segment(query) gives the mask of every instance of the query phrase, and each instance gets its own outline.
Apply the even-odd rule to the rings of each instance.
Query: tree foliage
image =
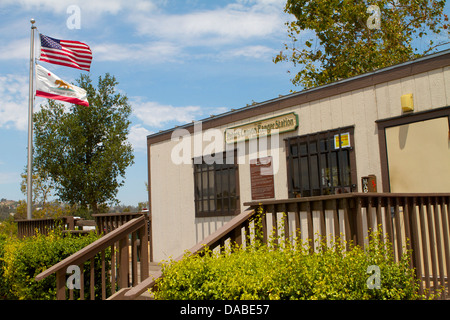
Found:
[[[94,87],[89,76],[83,74],[77,81],[78,85],[86,90],[90,106],[71,105],[68,109],[62,104],[49,100],[34,117],[35,143],[34,168],[45,175],[54,182],[55,194],[63,201],[72,204],[77,204],[84,208],[90,207],[94,213],[98,212],[99,206],[108,202],[114,202],[119,187],[124,184],[125,171],[128,166],[134,163],[132,146],[127,140],[130,122],[128,118],[132,110],[125,95],[116,92],[115,88],[118,83],[115,78],[107,73],[104,77],[99,77],[98,86]]]
[[[447,15],[443,14],[446,0],[368,0],[362,1],[340,0],[324,0],[318,1],[296,0],[287,0],[285,11],[293,15],[296,20],[286,23],[292,44],[285,44],[284,49],[272,60],[276,63],[283,61],[293,62],[295,68],[298,64],[302,69],[291,79],[294,84],[309,88],[333,82],[413,59],[431,52],[443,43],[435,43],[426,36],[433,35],[441,35],[443,40],[448,41],[448,32],[450,28]],[[416,39],[426,41],[425,48],[414,48],[412,42]],[[374,19],[378,19],[380,23],[378,28],[372,28]],[[368,7],[377,6],[378,14]]]

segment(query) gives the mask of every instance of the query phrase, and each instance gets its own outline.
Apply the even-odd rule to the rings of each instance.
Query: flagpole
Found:
[[[35,20],[31,19],[30,21],[32,25],[31,26],[30,51],[30,63],[29,96],[29,103],[28,126],[28,153],[27,176],[27,219],[32,219],[32,171],[33,143],[33,111],[34,95],[33,91],[34,87],[33,85],[34,55],[34,30],[37,28],[34,26]]]

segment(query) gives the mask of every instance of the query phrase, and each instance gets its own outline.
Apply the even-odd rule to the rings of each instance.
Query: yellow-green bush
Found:
[[[209,251],[203,256],[187,256],[179,262],[168,262],[163,265],[163,277],[157,280],[157,288],[154,293],[156,299],[316,299],[419,299],[418,283],[415,279],[414,271],[409,267],[409,254],[404,254],[399,262],[394,262],[390,243],[386,245],[374,236],[370,242],[370,246],[364,250],[357,246],[352,246],[347,252],[339,240],[330,248],[322,243],[316,253],[311,254],[307,244],[294,246],[287,243],[280,251],[263,245],[257,245],[247,249],[238,248],[231,253],[215,254]],[[371,264],[380,267],[381,288],[369,290],[367,282],[371,275],[366,272]]]
[[[50,232],[49,235],[38,235],[24,239],[10,238],[0,238],[0,299],[29,299],[36,300],[41,299],[50,300],[56,298],[56,278],[54,274],[40,281],[35,280],[35,276],[98,239],[98,236],[94,233],[80,237],[72,236],[68,235],[64,236],[57,232]],[[86,264],[85,270],[89,270],[89,264]],[[100,260],[95,262],[100,265]]]

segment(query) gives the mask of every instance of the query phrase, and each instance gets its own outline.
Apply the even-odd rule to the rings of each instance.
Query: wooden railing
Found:
[[[232,243],[240,244],[245,243],[245,232],[250,232],[251,222],[251,218],[254,217],[254,210],[248,210],[238,215],[220,228],[197,244],[185,253],[177,257],[173,261],[179,261],[184,257],[188,255],[203,254],[205,247],[207,247],[212,250],[222,249],[229,240]],[[154,286],[156,282],[156,280],[162,276],[162,272],[157,272],[152,276],[144,280],[139,284],[131,288],[124,289],[120,296],[113,297],[113,299],[130,299],[132,300],[138,298],[143,293]]]
[[[76,228],[74,217],[70,216],[63,216],[65,217],[55,218],[32,219],[28,220],[16,220],[18,227],[18,237],[21,238],[33,236],[37,233],[44,234],[48,234],[49,231],[59,228],[66,231],[71,230],[75,230],[75,226]]]
[[[445,289],[438,294],[444,299],[449,298],[448,279],[450,268],[450,244],[449,240],[450,220],[450,194],[401,194],[379,193],[349,193],[345,194],[280,200],[267,200],[244,203],[250,209],[237,216],[217,231],[189,250],[190,254],[201,254],[205,245],[213,249],[218,246],[223,246],[228,240],[246,244],[253,238],[248,236],[253,228],[253,235],[258,234],[263,242],[275,245],[281,240],[281,236],[290,241],[297,237],[305,241],[310,241],[313,250],[318,238],[325,239],[330,243],[338,237],[347,240],[347,246],[351,243],[365,247],[368,243],[368,231],[380,228],[392,244],[396,261],[407,250],[412,250],[410,266],[416,270],[416,275],[420,281],[420,293],[437,293],[436,289]],[[163,275],[159,273],[125,292],[120,299],[135,299],[146,290],[154,286],[157,278]],[[249,222],[262,207],[262,218],[259,232],[255,232],[255,224]],[[184,255],[180,255],[175,261],[182,259]]]
[[[97,232],[100,234],[106,234],[116,229],[125,223],[137,217],[144,216],[148,218],[148,214],[141,212],[131,212],[129,213],[117,213],[95,214],[92,215],[96,221],[90,220],[78,219],[72,216],[66,216],[55,218],[50,218],[23,220],[16,220],[18,227],[18,235],[20,238],[34,236],[37,232],[41,234],[48,234],[49,231],[58,228],[64,232],[79,233],[83,230],[83,226],[96,226]]]
[[[97,227],[98,233],[106,234],[116,229],[132,219],[142,216],[146,216],[146,214],[141,212],[132,212],[128,213],[115,213],[95,214],[91,215],[94,217]]]
[[[441,298],[449,298],[448,283],[450,268],[450,193],[442,194],[350,193],[346,194],[279,200],[266,200],[244,203],[249,209],[235,217],[215,232],[187,251],[190,255],[201,254],[206,246],[213,250],[220,250],[229,243],[248,245],[257,238],[276,247],[282,236],[285,240],[292,241],[296,238],[311,242],[313,250],[318,238],[324,239],[330,243],[338,236],[350,243],[364,247],[368,244],[368,232],[379,227],[393,245],[395,259],[399,259],[406,250],[412,250],[410,266],[416,270],[416,275],[420,281],[420,292],[429,294],[438,292]],[[112,253],[110,273],[103,266],[101,270],[103,288],[106,278],[110,279],[113,288],[110,299],[136,299],[147,290],[155,285],[157,279],[162,276],[161,271],[148,278],[147,240],[148,223],[145,216],[139,215],[112,231],[107,231],[103,237],[87,247],[37,276],[38,281],[56,272],[58,299],[65,299],[65,278],[67,267],[71,265],[80,265],[89,260],[92,266],[95,255],[100,254],[104,266],[105,250],[110,247]],[[138,238],[143,240],[140,247],[141,259],[141,276],[137,277],[138,264],[136,260]],[[131,269],[128,264],[129,258],[128,239],[131,232]],[[261,213],[261,224],[255,224],[256,213]],[[94,280],[94,271],[90,268],[90,277]],[[175,261],[182,259],[187,254],[181,254]],[[102,300],[108,295],[102,293]],[[132,235],[137,230],[139,235]]]
[[[136,285],[142,280],[148,278],[149,273],[148,256],[148,248],[147,221],[145,217],[141,215],[140,217],[134,218],[108,233],[84,248],[41,273],[37,275],[35,279],[39,281],[55,273],[56,273],[56,294],[58,300],[65,300],[68,293],[69,299],[74,299],[74,289],[68,289],[66,285],[66,274],[69,266],[77,266],[80,270],[80,281],[79,298],[83,300],[85,297],[85,282],[89,283],[88,294],[89,298],[94,299],[97,294],[101,299],[106,299],[121,289]],[[95,258],[100,259],[100,268],[96,271],[95,264]],[[87,264],[88,274],[86,278],[84,269]],[[100,283],[96,282],[96,276],[100,279]],[[140,245],[137,244],[140,238]]]
[[[416,270],[417,278],[422,280],[420,284],[420,292],[428,294],[443,290],[440,294],[441,298],[449,298],[450,248],[449,234],[450,226],[450,194],[403,194],[381,193],[350,193],[346,194],[293,199],[253,202],[245,203],[253,209],[261,205],[266,216],[263,225],[265,240],[271,234],[275,234],[274,241],[278,239],[277,235],[283,233],[286,239],[291,239],[296,236],[315,244],[319,236],[330,242],[338,236],[363,247],[368,244],[368,231],[378,229],[380,226],[383,233],[389,239],[393,246],[394,256],[397,261],[406,250],[412,250],[410,266]]]
[[[107,234],[112,231],[118,228],[127,222],[135,218],[143,216],[145,217],[147,225],[147,230],[149,250],[149,255],[150,261],[153,261],[152,231],[151,230],[151,215],[147,212],[132,212],[128,213],[115,213],[97,214],[93,214],[97,227],[97,232],[100,234]]]

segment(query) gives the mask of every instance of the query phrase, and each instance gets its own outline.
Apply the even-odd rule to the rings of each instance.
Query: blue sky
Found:
[[[87,43],[93,51],[93,60],[90,74],[95,84],[98,77],[108,72],[116,77],[119,83],[118,89],[129,97],[133,109],[131,130],[129,140],[134,148],[135,164],[127,170],[125,184],[118,193],[118,200],[124,205],[135,205],[139,202],[148,200],[145,185],[147,174],[146,136],[151,133],[227,111],[233,108],[240,108],[255,101],[259,102],[271,99],[298,89],[290,81],[291,75],[286,72],[293,67],[287,64],[274,64],[271,59],[283,48],[283,44],[289,41],[284,23],[291,18],[283,12],[285,0],[80,0],[0,0],[0,198],[17,200],[27,198],[20,191],[20,176],[27,162],[27,130],[30,18],[34,18],[39,32],[58,39],[77,40]],[[43,66],[67,81],[74,82],[83,71],[54,65],[42,62]],[[73,11],[66,12],[72,5],[80,10],[80,28],[72,28]],[[45,100],[37,97],[35,105],[35,112]]]
[[[93,51],[93,59],[90,73],[95,85],[98,77],[108,72],[115,76],[119,82],[118,89],[129,97],[133,109],[131,131],[129,138],[134,147],[135,164],[127,169],[125,185],[118,192],[118,198],[124,205],[135,205],[139,202],[147,200],[145,185],[147,173],[146,135],[184,123],[244,106],[253,101],[263,101],[288,93],[293,88],[286,66],[272,64],[272,57],[283,48],[287,35],[284,23],[289,17],[283,12],[284,0],[242,0],[224,1],[188,0],[184,1],[166,0],[143,1],[139,0],[19,0],[1,0],[0,5],[0,133],[0,198],[19,200],[27,197],[20,192],[20,175],[25,169],[27,158],[27,130],[30,18],[34,18],[39,32],[58,39],[77,40],[87,43]],[[73,82],[83,71],[41,62],[43,66],[67,81]],[[66,12],[72,4],[80,8],[80,29],[73,25],[73,11]],[[35,113],[46,100],[36,97]]]

